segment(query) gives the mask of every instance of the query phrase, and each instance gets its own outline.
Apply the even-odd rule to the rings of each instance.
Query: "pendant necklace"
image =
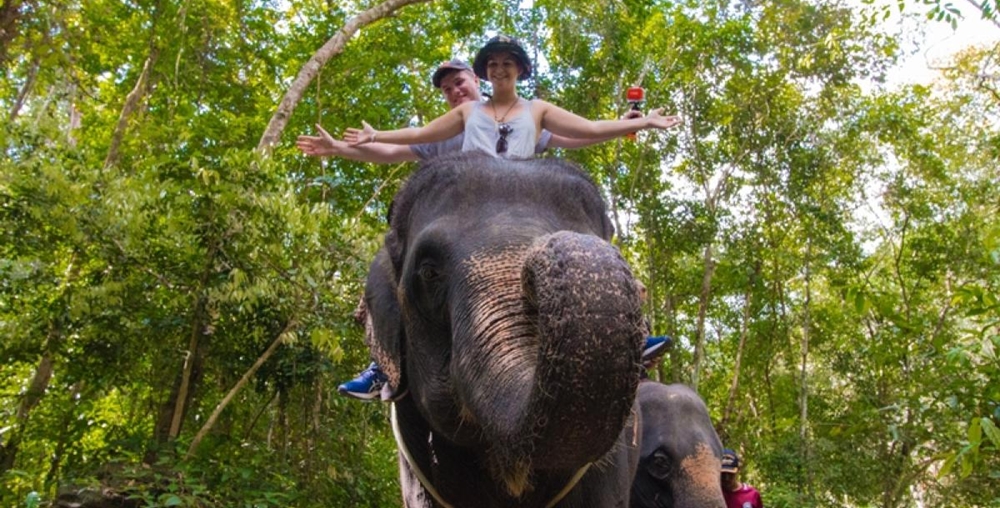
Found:
[[[515,100],[507,110],[502,117],[498,118],[497,113],[496,105],[492,98],[490,98],[493,107],[495,123],[495,129],[499,136],[496,145],[495,150],[498,155],[506,154],[508,145],[507,137],[513,132],[512,126],[504,121],[512,109],[519,101],[519,99]]]
[[[494,112],[495,126],[505,123],[506,116],[508,115],[515,105],[519,104],[519,99],[516,99],[502,116],[498,118],[497,115],[497,110],[495,102],[492,98],[490,99],[493,112]]]

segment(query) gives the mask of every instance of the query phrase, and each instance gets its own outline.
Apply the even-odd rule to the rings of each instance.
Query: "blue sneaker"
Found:
[[[672,340],[669,336],[663,335],[661,336],[651,336],[646,338],[645,344],[641,358],[643,362],[647,362],[656,358],[661,355],[666,349],[672,345]]]
[[[343,395],[363,400],[370,400],[379,396],[382,387],[388,378],[376,363],[373,362],[355,378],[338,386],[338,392]]]

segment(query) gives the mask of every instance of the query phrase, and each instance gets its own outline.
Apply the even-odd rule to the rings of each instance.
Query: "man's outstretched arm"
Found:
[[[300,135],[296,141],[296,146],[306,155],[318,157],[339,157],[357,161],[385,164],[399,163],[418,160],[417,154],[407,145],[394,145],[382,143],[371,143],[363,145],[352,146],[345,142],[334,138],[317,123],[318,136]]]

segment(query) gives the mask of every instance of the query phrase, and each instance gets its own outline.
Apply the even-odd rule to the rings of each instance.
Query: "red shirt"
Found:
[[[760,494],[754,487],[743,483],[737,491],[725,491],[723,492],[727,508],[763,508],[763,505]]]

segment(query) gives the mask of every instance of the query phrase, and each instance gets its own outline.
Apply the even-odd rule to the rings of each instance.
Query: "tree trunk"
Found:
[[[168,435],[169,439],[174,439],[179,435],[189,393],[192,389],[192,381],[195,365],[198,361],[199,339],[203,329],[203,318],[205,311],[207,295],[203,294],[199,296],[195,308],[194,317],[189,337],[189,342],[178,389],[178,395],[174,401],[174,406]]]
[[[0,445],[0,476],[13,468],[19,449],[22,436],[31,412],[40,402],[49,385],[54,369],[53,352],[56,348],[60,332],[58,325],[52,324],[47,338],[45,351],[22,399],[15,416],[15,427],[11,432],[6,444]]]
[[[697,335],[695,345],[691,386],[692,389],[697,392],[702,365],[704,358],[704,348],[706,332],[705,329],[705,321],[710,300],[711,288],[711,284],[716,264],[712,258],[713,250],[711,241],[705,246],[703,261],[704,267],[704,271],[699,304],[697,324]]]
[[[5,0],[0,7],[0,66],[6,66],[10,44],[18,34],[18,24],[20,20],[23,0]]]
[[[63,415],[63,419],[56,448],[50,458],[50,466],[45,478],[44,484],[47,489],[53,485],[59,478],[58,474],[64,457],[66,448],[74,437],[71,432],[73,419],[77,418],[77,408],[79,401],[85,382],[80,380],[71,387],[66,409]]]
[[[23,106],[26,99],[31,90],[34,86],[40,66],[40,60],[36,57],[31,64],[28,75],[24,83],[20,89],[14,104],[9,114],[9,122],[13,123],[19,115],[20,110]]]
[[[347,43],[354,34],[362,28],[388,16],[406,5],[428,2],[432,0],[388,0],[363,12],[351,19],[309,59],[290,86],[271,119],[258,144],[257,151],[263,153],[269,153],[280,137],[297,104],[321,68],[333,57],[343,52]]]
[[[243,441],[250,439],[253,430],[260,418],[267,409],[271,407],[278,395],[278,391],[275,391],[274,395],[259,409],[251,420],[244,433]]]
[[[158,52],[154,47],[145,61],[142,71],[133,89],[127,96],[114,131],[108,153],[104,162],[103,169],[108,169],[117,162],[119,154],[119,147],[127,129],[128,121],[132,114],[137,108],[145,93],[151,70],[158,56]]]
[[[719,425],[723,433],[728,427],[728,423],[735,404],[736,395],[738,388],[742,359],[749,330],[752,302],[752,296],[753,283],[757,272],[755,271],[754,276],[750,277],[745,295],[745,299],[742,319],[740,336],[733,368],[733,374],[725,408]]]
[[[799,431],[800,445],[800,464],[809,465],[808,422],[808,365],[809,343],[811,328],[811,316],[810,312],[811,302],[811,239],[807,239],[806,249],[804,283],[805,281],[805,299],[803,311],[803,319],[801,349],[800,394],[800,427]],[[803,471],[805,482],[803,493],[807,500],[812,498],[811,468],[804,466]]]
[[[234,385],[220,402],[193,439],[185,456],[185,459],[190,459],[194,454],[199,444],[215,424],[219,416],[233,398],[247,383],[257,371],[274,353],[283,341],[283,338],[295,328],[297,324],[295,320],[291,320],[281,332],[277,334],[275,339],[267,349],[244,374],[238,382]]]
[[[182,369],[175,381],[168,398],[160,407],[156,425],[153,430],[153,447],[147,451],[144,460],[148,465],[155,462],[160,445],[173,440],[179,435],[186,411],[191,401],[200,377],[203,354],[203,345],[200,339],[206,327],[207,287],[218,249],[216,244],[212,244],[208,250],[205,265],[197,287],[192,315],[188,347]]]

